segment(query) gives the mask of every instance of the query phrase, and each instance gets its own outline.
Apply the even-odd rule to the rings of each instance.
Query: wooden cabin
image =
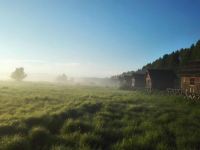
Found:
[[[124,75],[119,77],[120,84],[120,88],[123,89],[131,89],[132,83],[132,75]]]
[[[148,69],[146,75],[146,88],[150,90],[154,89],[161,90],[166,90],[168,88],[174,88],[176,79],[177,79],[177,77],[173,70],[156,69]]]
[[[120,77],[120,88],[125,89],[140,89],[145,87],[145,74],[139,73],[131,73],[133,74],[125,75]]]
[[[133,73],[132,76],[132,83],[131,87],[135,89],[140,89],[145,87],[145,74],[143,73]]]
[[[193,61],[189,63],[184,67],[183,68],[180,72],[181,82],[181,88],[183,92],[187,93],[191,93],[200,94],[200,60],[196,61]]]

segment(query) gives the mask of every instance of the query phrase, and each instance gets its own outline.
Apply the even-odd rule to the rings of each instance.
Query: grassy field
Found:
[[[91,150],[134,150],[176,150],[200,150],[200,104],[188,101],[180,97],[172,96],[168,96],[161,93],[149,94],[142,92],[124,91],[110,88],[94,87],[68,86],[42,83],[22,83],[0,82],[0,150]]]

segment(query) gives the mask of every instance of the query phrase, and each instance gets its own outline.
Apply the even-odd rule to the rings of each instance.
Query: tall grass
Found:
[[[149,94],[142,91],[125,91],[111,88],[93,87],[69,86],[41,83],[21,83],[1,82],[0,87],[0,150],[69,150],[121,150],[130,150],[134,149],[139,150],[198,150],[200,149],[200,104],[197,102],[191,102],[186,100],[179,96],[170,96],[162,92],[157,92]]]

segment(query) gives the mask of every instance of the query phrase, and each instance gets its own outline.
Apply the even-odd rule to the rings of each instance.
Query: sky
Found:
[[[42,74],[56,75],[64,73],[69,76],[78,77],[107,77],[127,71],[140,69],[144,65],[155,60],[165,54],[181,48],[189,47],[198,40],[200,39],[200,20],[199,16],[200,12],[200,0],[119,0],[0,0],[0,73],[6,75],[12,72],[17,67],[24,67],[26,72],[31,75]]]

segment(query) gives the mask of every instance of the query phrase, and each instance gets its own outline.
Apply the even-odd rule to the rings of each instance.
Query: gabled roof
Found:
[[[195,60],[197,61],[192,61],[186,65],[181,69],[180,74],[182,76],[200,76],[200,60]]]
[[[153,80],[157,80],[158,81],[167,79],[168,80],[173,80],[177,78],[177,77],[173,70],[159,69],[148,69],[147,72],[150,76],[151,79]]]

